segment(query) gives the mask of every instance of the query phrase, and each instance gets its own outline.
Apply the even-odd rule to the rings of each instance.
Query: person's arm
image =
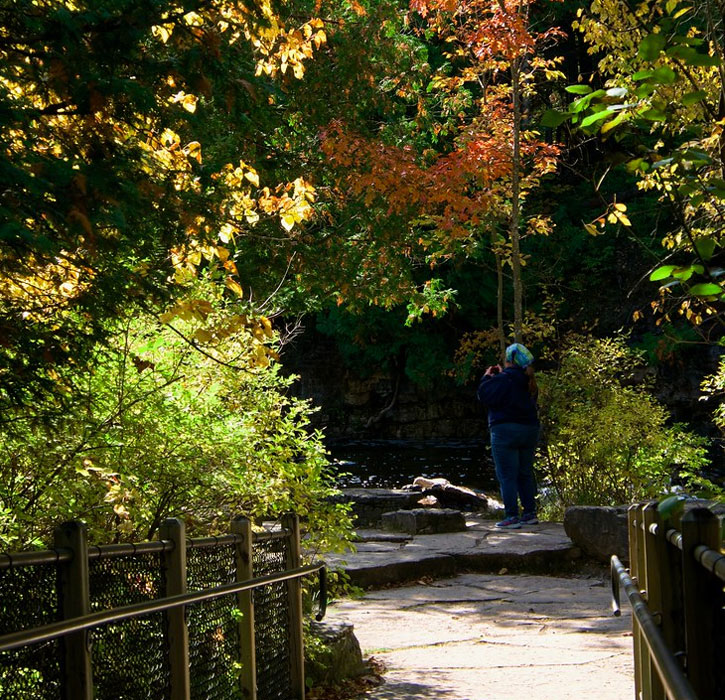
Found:
[[[507,396],[509,385],[508,378],[502,374],[500,366],[496,365],[488,368],[482,378],[477,391],[477,399],[487,407],[495,407],[503,404]]]

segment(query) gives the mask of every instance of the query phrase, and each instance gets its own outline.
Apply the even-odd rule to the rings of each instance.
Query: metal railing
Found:
[[[168,698],[172,700],[246,698],[257,700],[303,700],[304,690],[301,577],[320,572],[319,620],[325,615],[326,571],[322,562],[301,566],[298,518],[286,517],[281,530],[256,534],[246,518],[234,521],[232,535],[186,541],[183,522],[171,519],[163,523],[160,542],[88,547],[82,523],[66,523],[58,529],[54,551],[0,555],[0,631],[7,632],[0,637],[0,698],[18,700],[46,698],[81,700]],[[57,621],[10,631],[6,629],[15,609],[31,611],[23,619],[47,621],[49,607],[55,605]],[[56,591],[47,583],[53,577],[41,576],[45,589],[32,586],[33,567],[56,571]],[[20,573],[21,586],[13,585],[13,575]],[[45,605],[44,593],[52,594],[51,606]],[[108,600],[120,600],[126,604],[108,605]]]
[[[628,512],[629,534],[630,575],[616,556],[612,556],[612,603],[615,616],[620,614],[620,587],[624,590],[632,607],[635,684],[635,697],[639,700],[713,700],[725,698],[725,565],[720,519],[707,508],[695,508],[678,517],[675,522],[664,521],[658,512],[656,503],[633,505]]]

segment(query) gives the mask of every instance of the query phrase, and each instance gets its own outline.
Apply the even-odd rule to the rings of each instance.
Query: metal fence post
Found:
[[[301,579],[296,578],[288,581],[289,618],[290,626],[290,634],[291,690],[293,700],[304,700],[305,688],[303,633],[302,589]],[[282,525],[290,532],[286,556],[286,569],[298,568],[301,564],[301,548],[299,520],[297,514],[287,514],[282,521]]]
[[[186,608],[182,606],[166,610],[167,632],[171,687],[171,700],[188,700],[190,696],[189,647],[188,629],[186,622]],[[187,593],[186,541],[185,532],[185,524],[181,519],[170,518],[163,521],[159,530],[159,539],[173,542],[173,548],[162,555],[165,577],[165,596]]]
[[[240,681],[243,697],[247,700],[256,700],[257,695],[256,680],[256,668],[254,618],[253,591],[249,590],[237,594],[237,606],[241,613],[239,620],[239,637],[240,641],[239,658],[241,665]],[[235,545],[236,572],[236,581],[240,582],[253,578],[253,534],[251,521],[245,517],[238,517],[232,521],[231,528],[232,533],[241,536],[242,540]]]
[[[722,624],[722,584],[695,559],[695,550],[700,544],[719,552],[721,546],[719,518],[707,508],[695,508],[686,513],[682,519],[683,591],[685,615],[685,630],[688,679],[699,698],[718,698],[717,678],[722,676],[722,658],[715,642],[718,624]]]
[[[55,528],[54,538],[55,548],[66,548],[72,550],[72,559],[66,564],[59,567],[59,598],[63,620],[90,614],[90,600],[87,531],[84,523],[80,521],[68,521]],[[93,683],[90,647],[90,633],[84,630],[68,634],[64,639],[63,644],[65,651],[64,676],[64,693],[66,700],[93,700]]]

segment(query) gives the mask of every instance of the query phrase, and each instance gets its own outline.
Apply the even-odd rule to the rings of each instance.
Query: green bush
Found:
[[[287,389],[292,379],[284,377],[275,363],[269,364],[248,333],[231,334],[201,352],[188,341],[194,334],[193,322],[174,321],[185,337],[148,316],[132,315],[116,323],[109,344],[97,349],[92,371],[65,377],[71,398],[60,412],[45,406],[19,412],[0,426],[0,548],[8,550],[49,544],[53,527],[65,519],[84,519],[94,542],[152,539],[164,517],[184,517],[190,534],[224,532],[233,515],[274,516],[293,510],[299,514],[309,535],[309,548],[342,549],[352,526],[345,506],[331,504],[329,497],[337,491],[320,434],[309,429],[309,403],[288,396]]]
[[[668,425],[669,412],[649,393],[641,356],[629,348],[621,337],[603,339],[577,337],[568,339],[557,370],[542,373],[539,379],[543,435],[539,464],[544,484],[553,495],[553,511],[573,505],[614,505],[654,497],[666,492],[673,483],[689,484],[706,463],[706,440],[689,432],[681,425]]]

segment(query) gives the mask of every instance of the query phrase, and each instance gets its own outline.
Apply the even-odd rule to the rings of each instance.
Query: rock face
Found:
[[[293,390],[298,397],[311,399],[321,410],[312,416],[313,425],[323,427],[328,438],[373,436],[386,439],[473,438],[483,436],[485,430],[484,412],[475,397],[475,386],[457,387],[452,380],[434,392],[416,385],[409,379],[400,365],[381,366],[363,377],[356,367],[348,366],[338,350],[334,340],[310,328],[295,339],[287,349],[285,356],[285,368],[298,376]]]
[[[572,541],[576,545],[587,555],[604,563],[609,563],[611,556],[615,554],[626,563],[629,559],[627,515],[627,506],[608,507],[588,506],[574,506],[566,509],[564,520],[564,528],[566,533]]]
[[[460,511],[449,509],[427,508],[419,508],[409,510],[399,510],[382,514],[382,521],[383,529],[396,532],[403,532],[411,534],[433,534],[466,531],[466,520]]]
[[[320,639],[324,645],[324,649],[313,654],[305,660],[305,668],[306,676],[316,685],[324,686],[335,685],[348,678],[354,678],[364,674],[369,670],[363,660],[360,645],[354,633],[354,625],[343,622],[318,622],[312,621],[310,630],[312,634]]]

